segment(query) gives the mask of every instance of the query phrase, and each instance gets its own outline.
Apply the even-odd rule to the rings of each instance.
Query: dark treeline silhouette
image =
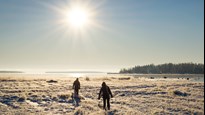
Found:
[[[122,74],[135,74],[133,73],[142,74],[204,74],[204,64],[185,63],[175,64],[169,63],[167,64],[156,65],[152,64],[143,66],[136,66],[132,68],[127,69],[123,69],[119,72]]]

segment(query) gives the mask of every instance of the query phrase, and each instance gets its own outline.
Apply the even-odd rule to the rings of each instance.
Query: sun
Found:
[[[85,9],[77,7],[75,8],[74,8],[68,11],[67,18],[69,25],[70,25],[76,28],[80,28],[86,26],[89,22],[89,12]]]

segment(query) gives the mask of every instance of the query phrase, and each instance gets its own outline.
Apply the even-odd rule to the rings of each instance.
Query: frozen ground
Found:
[[[186,79],[163,79],[153,80],[153,78],[148,79],[127,77],[125,76],[120,76],[113,75],[113,77],[100,77],[96,78],[94,77],[80,78],[81,83],[82,87],[80,91],[81,98],[81,102],[79,107],[74,107],[73,102],[71,97],[72,91],[71,87],[73,82],[76,78],[70,78],[62,77],[58,75],[35,75],[7,74],[0,74],[0,115],[56,115],[124,115],[162,115],[166,114],[197,115],[204,115],[204,83],[196,82],[191,81]],[[101,84],[104,80],[110,87],[115,97],[111,101],[111,111],[103,111],[101,108],[102,104],[102,100],[97,100],[98,95]]]

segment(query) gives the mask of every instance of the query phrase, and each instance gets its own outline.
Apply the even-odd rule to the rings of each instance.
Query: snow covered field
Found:
[[[200,82],[194,82],[190,80],[184,79],[170,79],[168,78],[153,80],[155,78],[142,78],[126,76],[109,75],[109,77],[84,77],[80,78],[81,86],[80,94],[81,98],[80,106],[76,108],[73,104],[73,101],[71,97],[73,91],[72,88],[72,84],[76,78],[68,77],[62,77],[58,75],[40,74],[0,74],[0,114],[3,115],[37,115],[35,114],[42,115],[88,115],[144,115],[142,114],[151,115],[176,114],[197,115],[204,115],[204,83]],[[102,105],[102,100],[97,100],[100,88],[103,81],[105,81],[110,87],[112,91],[114,96],[111,100],[111,111],[104,111],[101,109]]]

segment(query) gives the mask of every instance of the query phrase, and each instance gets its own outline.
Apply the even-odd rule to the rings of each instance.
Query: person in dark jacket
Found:
[[[100,91],[98,99],[100,99],[102,95],[103,99],[103,105],[105,106],[103,106],[106,111],[106,104],[107,102],[107,107],[109,111],[110,109],[110,98],[114,97],[113,96],[112,93],[110,89],[106,84],[104,81],[102,84],[102,87]]]
[[[78,78],[74,81],[73,85],[74,93],[77,93],[75,94],[79,95],[80,83]]]

